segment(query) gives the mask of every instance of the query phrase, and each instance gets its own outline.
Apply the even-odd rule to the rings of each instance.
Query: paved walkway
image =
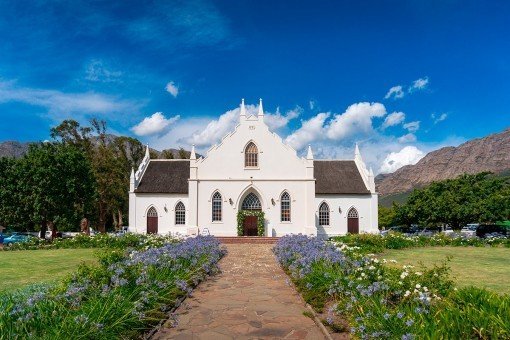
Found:
[[[227,244],[228,254],[220,263],[222,273],[210,278],[195,290],[192,297],[187,299],[176,311],[178,326],[173,329],[169,321],[152,339],[252,339],[256,338],[287,339],[324,339],[323,334],[313,320],[303,315],[306,308],[298,293],[288,283],[288,277],[278,265],[271,250],[272,245],[266,244]]]

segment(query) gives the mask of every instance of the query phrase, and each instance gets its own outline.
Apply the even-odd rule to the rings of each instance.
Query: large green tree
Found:
[[[443,224],[447,224],[455,230],[461,229],[465,225],[469,223],[492,223],[509,217],[510,198],[508,192],[508,179],[494,176],[488,173],[480,173],[473,175],[462,175],[457,178],[436,182],[424,188],[414,190],[405,204],[396,207],[396,219],[401,225],[419,224],[425,226],[435,226]]]

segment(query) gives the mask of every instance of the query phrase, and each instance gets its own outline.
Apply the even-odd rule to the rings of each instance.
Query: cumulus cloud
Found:
[[[422,90],[426,88],[429,82],[428,76],[423,78],[420,78],[412,82],[414,83],[409,87],[409,92],[413,92],[417,90]]]
[[[165,87],[165,90],[173,96],[174,98],[177,97],[178,93],[179,93],[179,89],[177,85],[172,81],[171,81],[167,83]]]
[[[392,152],[387,155],[382,164],[379,171],[381,173],[391,173],[395,171],[403,166],[408,165],[414,165],[425,155],[424,152],[419,149],[415,146],[407,146],[397,152]]]
[[[403,88],[401,85],[399,85],[391,87],[387,93],[384,98],[387,99],[393,97],[393,99],[399,99],[404,97],[404,93]]]
[[[414,121],[407,123],[403,125],[404,129],[406,129],[410,132],[415,132],[419,130],[420,126],[420,121]]]
[[[155,112],[152,116],[144,118],[140,123],[132,127],[131,130],[138,136],[163,135],[168,131],[172,124],[179,120],[180,116],[179,115],[166,119],[162,112]]]
[[[440,122],[445,120],[447,117],[448,116],[447,113],[442,113],[441,115],[437,116],[433,113],[432,112],[431,117],[433,121],[435,125],[436,124]]]
[[[61,92],[57,90],[22,87],[17,87],[14,81],[0,81],[0,103],[13,102],[19,102],[35,106],[43,107],[48,111],[48,115],[55,120],[60,120],[70,118],[80,120],[86,117],[95,116],[100,116],[113,118],[115,114],[122,113],[126,115],[138,112],[143,103],[136,101],[123,99],[119,97],[92,92],[72,93]]]
[[[405,113],[401,112],[394,112],[386,116],[386,117],[382,125],[381,124],[381,129],[386,129],[386,128],[400,124],[405,120]]]
[[[403,144],[415,142],[417,141],[417,136],[412,133],[408,133],[398,138],[398,142]]]
[[[186,138],[186,141],[191,144],[194,144],[199,147],[209,146],[215,143],[228,133],[233,130],[236,125],[239,121],[240,108],[237,108],[226,112],[220,116],[217,120],[213,120],[209,122],[205,128],[200,131],[195,132],[188,138]],[[252,114],[257,111],[253,105],[247,105],[247,113]]]
[[[302,107],[297,106],[297,107],[293,109],[288,111],[284,114],[281,114],[278,107],[274,114],[271,113],[265,114],[264,121],[269,126],[270,130],[277,130],[285,126],[292,120],[298,117],[303,111]]]
[[[355,134],[368,134],[373,131],[372,120],[375,117],[382,117],[386,115],[386,110],[383,104],[377,103],[360,102],[355,104],[350,105],[344,113],[335,115],[333,119],[327,128],[327,137],[335,140],[347,138]]]
[[[323,137],[324,135],[324,124],[326,120],[330,115],[330,113],[320,113],[308,120],[302,122],[302,126],[297,130],[288,136],[285,141],[292,147],[297,150],[301,149],[308,144],[313,141]]]

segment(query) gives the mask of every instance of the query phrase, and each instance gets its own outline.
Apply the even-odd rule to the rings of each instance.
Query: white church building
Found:
[[[178,234],[209,234],[217,236],[280,236],[300,233],[309,235],[328,236],[343,235],[349,233],[378,233],[378,196],[376,192],[373,171],[368,171],[356,144],[353,160],[315,160],[310,145],[306,157],[301,157],[264,123],[264,112],[260,101],[257,115],[248,115],[243,99],[240,109],[239,124],[216,145],[212,146],[204,157],[197,158],[193,146],[190,159],[150,159],[148,146],[145,157],[136,172],[131,172],[129,199],[129,213],[130,231],[139,233]]]

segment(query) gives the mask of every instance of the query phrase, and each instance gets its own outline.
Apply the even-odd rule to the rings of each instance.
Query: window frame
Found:
[[[330,226],[330,210],[329,205],[328,203],[324,201],[319,205],[318,214],[319,226],[328,227]],[[327,220],[327,223],[323,223],[326,222]]]
[[[256,144],[252,141],[251,141],[245,146],[244,151],[244,167],[248,169],[255,169],[259,168],[259,153],[260,153]]]
[[[178,226],[186,225],[186,209],[184,203],[181,201],[180,201],[176,204],[175,209],[174,217],[175,219],[175,225],[180,225]]]
[[[286,191],[284,191],[281,196],[280,199],[280,221],[283,222],[291,222],[291,211],[292,213],[291,206],[291,198],[290,194]],[[289,206],[285,207],[284,208],[284,204]]]
[[[219,191],[215,191],[215,192],[212,197],[211,202],[211,218],[212,222],[222,222],[222,213],[223,199],[221,194]]]

